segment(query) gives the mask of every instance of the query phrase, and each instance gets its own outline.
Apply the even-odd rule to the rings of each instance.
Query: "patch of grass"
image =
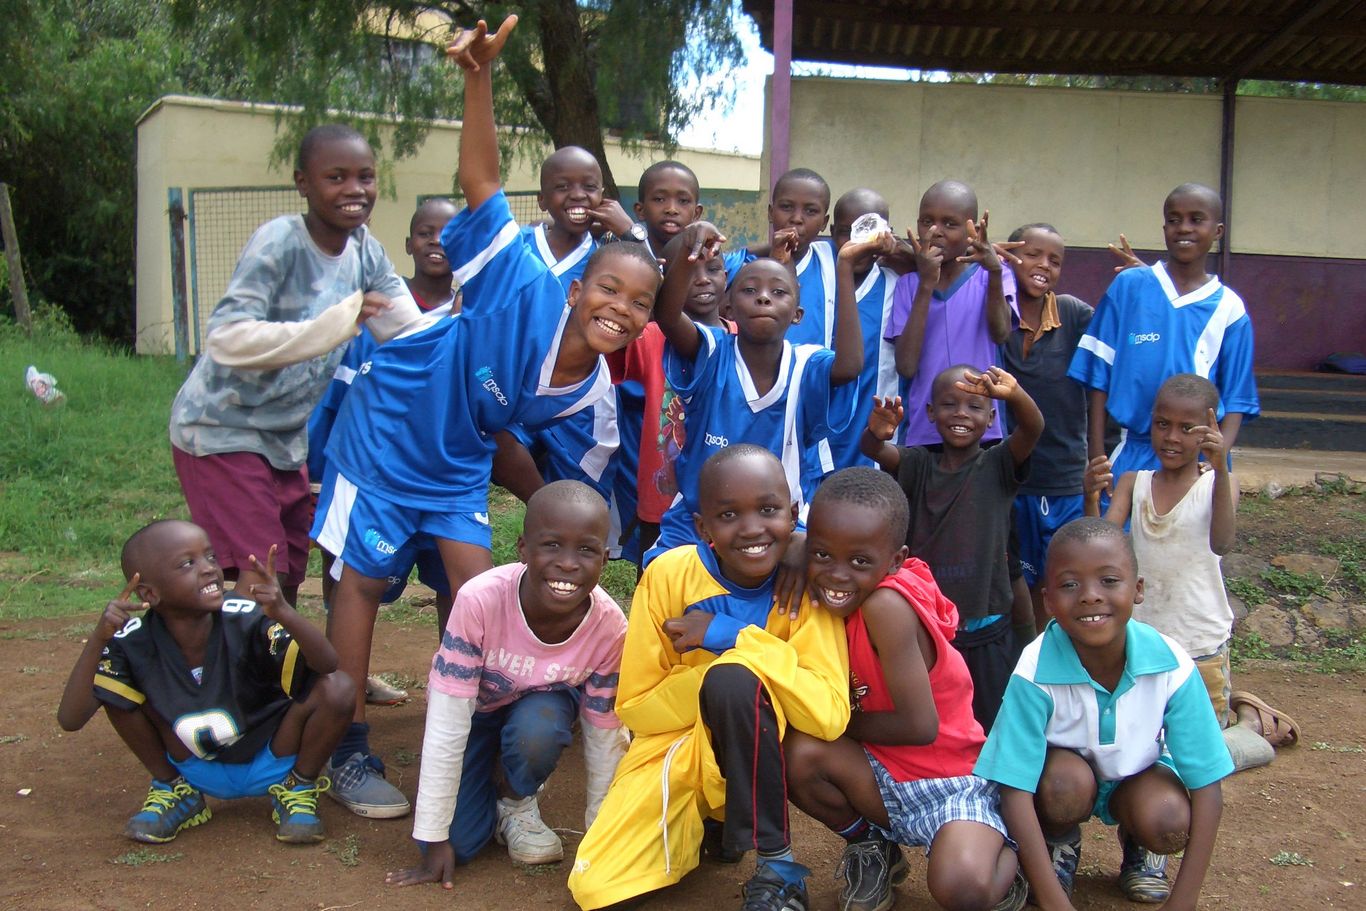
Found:
[[[1340,540],[1323,539],[1317,542],[1317,549],[1322,553],[1336,557],[1339,561],[1339,572],[1336,580],[1354,589],[1358,595],[1366,592],[1366,536],[1359,538]]]
[[[415,752],[405,747],[401,746],[394,751],[393,756],[393,760],[397,765],[406,767],[410,765],[420,757],[420,753]]]
[[[1311,744],[1310,749],[1314,751],[1322,751],[1335,753],[1354,754],[1366,753],[1366,749],[1360,746],[1354,745],[1344,745],[1340,746],[1325,742],[1319,741]]]
[[[374,675],[391,686],[411,692],[417,690],[425,689],[426,681],[410,675],[392,671],[386,671]]]
[[[1359,634],[1343,631],[1325,631],[1322,646],[1312,651],[1296,648],[1291,650],[1289,657],[1308,666],[1316,672],[1327,674],[1366,672],[1366,641]]]
[[[137,867],[149,864],[173,862],[180,859],[184,856],[182,852],[162,853],[148,847],[139,847],[112,859],[111,863]]]
[[[1314,866],[1312,860],[1297,852],[1291,852],[1283,850],[1268,859],[1273,865],[1282,866]]]
[[[0,363],[20,368],[31,363],[54,375],[66,396],[65,404],[44,409],[20,382],[0,383],[0,409],[6,416],[6,432],[0,435],[0,540],[12,551],[0,566],[0,620],[97,613],[123,580],[117,565],[120,546],[130,533],[153,519],[186,514],[173,469],[165,429],[171,401],[187,369],[170,358],[137,357],[107,346],[83,342],[67,328],[47,326],[29,338],[10,324],[0,324]]]
[[[327,843],[325,851],[333,855],[341,865],[348,867],[357,867],[360,863],[360,843],[357,835],[352,833],[339,840],[332,840]]]
[[[1244,602],[1249,607],[1262,603],[1266,600],[1266,594],[1263,588],[1257,583],[1249,579],[1241,578],[1225,579],[1225,587],[1230,594],[1235,596]]]
[[[1230,645],[1230,662],[1232,666],[1237,667],[1249,660],[1262,660],[1277,657],[1261,636],[1255,633],[1250,633],[1245,635],[1234,637]]]
[[[26,735],[22,734],[15,734],[13,735],[6,735],[0,736],[0,745],[16,744],[24,742],[28,739]]]
[[[1271,566],[1260,574],[1262,581],[1272,589],[1282,594],[1301,599],[1313,596],[1325,596],[1328,592],[1328,588],[1324,580],[1315,575],[1297,573]]]

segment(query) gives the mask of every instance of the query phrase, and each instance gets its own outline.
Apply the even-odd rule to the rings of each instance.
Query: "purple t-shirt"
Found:
[[[901,394],[906,416],[901,444],[908,446],[937,444],[943,441],[926,413],[934,377],[953,364],[971,364],[980,370],[999,363],[998,345],[989,337],[986,313],[989,272],[972,262],[947,291],[934,291],[931,298],[919,365],[916,374],[909,381],[901,378]],[[907,323],[918,286],[918,275],[913,272],[900,277],[894,291],[892,310],[883,334],[893,344]],[[1012,329],[1019,324],[1015,278],[1012,269],[1002,268],[1002,290],[1011,312]],[[996,418],[983,435],[983,441],[1000,439],[1004,435],[1002,405],[996,402]]]

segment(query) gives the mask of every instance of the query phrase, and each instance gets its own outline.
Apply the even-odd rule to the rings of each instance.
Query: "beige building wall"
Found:
[[[1071,246],[1103,248],[1123,231],[1136,248],[1162,249],[1160,202],[1181,182],[1194,181],[1219,187],[1220,96],[942,83],[937,84],[803,77],[792,82],[791,165],[813,168],[828,178],[835,196],[855,186],[871,186],[888,197],[894,224],[899,230],[913,223],[921,193],[936,180],[955,177],[975,187],[982,207],[991,211],[992,239],[1002,240],[1018,224],[1042,220],[1056,224]],[[1244,97],[1238,99],[1232,196],[1237,211],[1232,239],[1235,252],[1366,259],[1366,209],[1357,204],[1366,192],[1366,104]]]
[[[137,350],[141,353],[168,353],[174,350],[170,227],[167,214],[169,188],[181,188],[187,196],[194,189],[232,187],[279,187],[292,185],[292,168],[269,164],[279,107],[175,96],[161,98],[140,119],[138,127],[137,258]],[[449,120],[435,125],[417,155],[396,163],[391,176],[394,198],[382,194],[370,225],[402,272],[405,266],[403,244],[412,210],[420,195],[451,193],[461,125]],[[680,147],[674,156],[695,170],[704,189],[759,190],[759,157]],[[659,149],[643,148],[631,153],[609,139],[606,153],[617,183],[631,196],[643,168],[666,155]],[[536,191],[540,155],[517,155],[509,164],[506,187],[511,191]],[[200,285],[201,303],[223,291]],[[734,222],[748,224],[752,213],[736,211]],[[191,325],[191,349],[196,348]]]

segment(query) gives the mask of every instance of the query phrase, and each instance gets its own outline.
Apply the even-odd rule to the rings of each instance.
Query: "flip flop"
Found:
[[[1284,713],[1274,709],[1254,694],[1244,691],[1231,693],[1229,703],[1230,709],[1236,713],[1239,706],[1247,705],[1253,708],[1257,713],[1263,737],[1274,747],[1296,745],[1300,736],[1300,725]]]
[[[372,705],[389,706],[396,705],[406,702],[409,697],[407,691],[390,685],[380,677],[374,676],[368,676],[366,682],[366,703]]]

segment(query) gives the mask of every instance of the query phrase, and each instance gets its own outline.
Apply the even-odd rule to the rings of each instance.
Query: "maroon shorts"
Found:
[[[298,585],[305,579],[310,542],[309,534],[312,518],[312,504],[306,468],[289,471],[274,468],[261,454],[237,452],[195,457],[172,445],[173,461],[193,522],[205,530],[223,568],[250,569],[249,557],[254,554],[263,563],[271,545],[277,546],[276,572],[288,585]]]

